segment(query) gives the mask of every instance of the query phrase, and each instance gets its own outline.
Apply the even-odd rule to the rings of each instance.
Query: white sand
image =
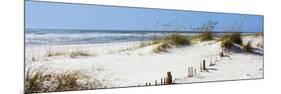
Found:
[[[206,41],[208,42],[197,43],[186,47],[169,49],[169,53],[153,53],[153,49],[156,45],[148,46],[143,48],[121,51],[123,49],[132,48],[136,48],[141,42],[96,44],[70,45],[46,46],[26,46],[26,68],[43,66],[55,73],[78,70],[93,76],[93,75],[99,79],[105,79],[109,80],[108,87],[133,86],[143,85],[148,82],[154,83],[156,80],[160,81],[160,79],[166,76],[166,72],[171,71],[176,84],[178,83],[210,81],[225,80],[245,79],[256,78],[263,78],[263,56],[251,54],[239,53],[230,53],[230,58],[225,57],[223,58],[219,57],[219,52],[221,52],[220,42],[212,41]],[[82,50],[94,55],[90,56],[72,58],[66,55],[51,57],[46,57],[46,52],[51,49],[53,51],[57,51],[68,52],[74,50]],[[199,71],[199,66],[203,59],[205,59],[208,66],[211,61],[213,62],[217,59],[216,65],[211,67],[207,66],[207,67],[217,69],[207,72],[198,72],[194,77],[188,78],[188,68],[186,67],[192,66]],[[248,41],[252,41],[254,47],[260,47],[256,45],[262,42],[262,37],[248,36],[242,39],[245,43]],[[34,56],[35,62],[31,61]]]

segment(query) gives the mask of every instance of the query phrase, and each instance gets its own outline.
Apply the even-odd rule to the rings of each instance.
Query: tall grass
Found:
[[[57,51],[47,50],[46,58],[47,57],[62,56],[70,56],[71,58],[75,58],[81,56],[91,56],[95,54],[90,54],[89,52],[80,50],[74,50],[69,52],[65,51]]]
[[[163,43],[157,46],[157,47],[153,49],[153,52],[157,53],[164,52],[168,52],[167,49],[172,47],[172,45],[168,43]]]
[[[167,49],[173,47],[173,46],[178,47],[189,45],[191,42],[190,43],[190,38],[187,36],[176,34],[171,34],[173,35],[168,35],[170,36],[165,37],[162,39],[157,40],[157,42],[162,43],[155,47],[153,51],[156,53],[164,52],[168,52]]]
[[[70,52],[69,56],[72,58],[75,58],[79,56],[90,56],[92,55],[88,52],[79,50],[74,51]]]
[[[47,52],[46,56],[49,57],[57,56],[66,55],[68,53],[56,51],[47,51]]]
[[[27,71],[25,75],[25,93],[38,93],[47,92],[60,91],[79,90],[90,89],[103,88],[106,86],[105,83],[106,80],[98,80],[92,77],[88,76],[81,72],[77,71],[73,71],[61,73],[53,73],[47,72],[47,69],[45,68],[40,67],[40,68],[33,69],[31,68],[27,69]]]
[[[190,43],[188,36],[181,35],[177,34],[172,34],[172,35],[168,37],[167,41],[171,42],[169,43],[176,46],[180,46],[189,45]]]
[[[241,35],[238,31],[237,33],[227,34],[223,35],[220,40],[221,40],[221,47],[225,47],[224,48],[228,49],[233,46],[233,43],[237,44],[242,45],[242,40]]]
[[[203,32],[199,35],[200,41],[204,41],[213,40],[213,33],[212,32],[214,28],[215,28],[218,23],[218,22],[210,20],[207,22],[208,23],[202,25],[200,29],[200,32]]]
[[[200,39],[200,41],[204,41],[213,40],[213,33],[210,31],[206,31],[208,32],[204,32],[200,33],[199,37]]]
[[[32,71],[31,68],[28,69],[25,75],[25,91],[26,93],[35,92],[39,92],[43,91],[42,92],[46,90],[43,89],[44,81],[48,79],[47,77],[49,77],[45,74],[46,70],[47,69],[43,69],[42,67],[39,68],[37,68],[36,71]]]

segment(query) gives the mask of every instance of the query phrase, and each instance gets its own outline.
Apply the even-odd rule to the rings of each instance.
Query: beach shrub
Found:
[[[105,81],[107,80],[98,80],[92,77],[87,76],[81,72],[77,71],[66,72],[62,73],[53,73],[47,72],[47,69],[41,67],[33,70],[32,69],[28,69],[25,75],[25,93],[39,93],[48,92],[61,91],[78,90],[93,89],[100,88],[104,88],[105,86]],[[91,81],[90,79],[91,77]]]
[[[242,43],[241,34],[239,33],[234,33],[232,34],[226,34],[222,36],[220,40],[221,40],[221,46],[227,48],[227,49],[231,47],[232,45],[233,47],[233,43],[240,45],[242,45]]]
[[[192,42],[190,42],[190,38],[187,36],[177,34],[173,34],[166,37],[163,37],[163,39],[157,41],[161,43],[152,50],[156,53],[164,52],[168,52],[167,49],[173,47],[171,46],[179,47],[188,45]]]
[[[172,34],[172,35],[168,37],[166,41],[171,42],[169,43],[176,46],[180,46],[189,45],[190,43],[188,36],[181,35],[177,34]]]
[[[204,41],[213,40],[213,33],[210,31],[206,31],[208,32],[204,32],[200,33],[199,37],[200,39],[200,41]]]
[[[241,34],[239,33],[233,33],[231,36],[231,42],[232,40],[234,44],[235,43],[241,45],[242,45],[242,41]]]

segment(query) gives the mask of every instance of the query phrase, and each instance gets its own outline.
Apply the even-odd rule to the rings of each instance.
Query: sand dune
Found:
[[[71,45],[41,46],[26,46],[26,68],[33,67],[33,68],[43,66],[49,69],[53,73],[58,73],[68,71],[78,70],[93,76],[99,79],[107,79],[110,84],[106,87],[116,87],[133,86],[144,85],[149,82],[153,83],[157,80],[160,81],[160,79],[166,76],[166,72],[171,71],[175,83],[184,83],[208,81],[227,80],[239,79],[262,78],[263,76],[263,56],[247,53],[236,53],[232,52],[228,53],[229,57],[220,57],[219,54],[222,50],[220,46],[220,42],[214,40],[212,41],[208,41],[196,43],[183,47],[169,49],[168,52],[158,53],[154,53],[153,50],[157,44],[146,46],[147,47],[138,48],[140,42],[107,43],[103,44],[93,44]],[[244,44],[251,40],[254,47],[258,49],[258,51],[263,52],[262,43],[263,37],[259,36],[247,36],[243,37]],[[67,54],[73,51],[82,51],[88,54],[87,56],[78,56],[73,58]],[[206,62],[207,68],[210,68],[209,72],[199,72],[200,68],[200,64],[204,59]],[[188,67],[193,67],[197,70],[197,74],[192,77],[188,77]],[[48,51],[61,52],[61,54],[54,56],[46,56]],[[208,66],[212,62],[215,66]]]

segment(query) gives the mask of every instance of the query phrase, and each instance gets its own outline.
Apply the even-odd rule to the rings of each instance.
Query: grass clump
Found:
[[[199,36],[200,40],[201,41],[206,41],[213,40],[213,33],[210,31],[206,32],[199,33],[201,34]]]
[[[38,68],[37,71],[33,71],[32,73],[31,69],[28,69],[26,74],[25,77],[25,92],[36,92],[45,91],[42,88],[44,82],[47,78],[49,76],[45,75],[45,72],[46,70],[42,68]]]
[[[242,45],[242,41],[241,34],[239,33],[235,33],[231,34],[226,34],[221,37],[221,46],[228,49],[233,46],[233,43],[237,44]]]
[[[171,44],[176,46],[180,46],[189,45],[190,43],[188,36],[181,35],[177,34],[173,34],[167,38],[166,41],[167,41]]]
[[[168,52],[167,49],[172,47],[173,46],[177,47],[189,45],[191,42],[190,43],[190,38],[187,36],[176,34],[172,34],[172,35],[165,37],[161,40],[159,40],[158,38],[157,43],[162,43],[159,45],[155,47],[153,51],[156,53],[164,52]]]
[[[56,51],[49,51],[51,50],[47,51],[46,57],[47,56],[48,57],[63,56],[70,56],[71,58],[75,58],[81,56],[89,56],[93,55],[88,52],[79,50],[70,51],[70,52]]]
[[[94,78],[91,78],[95,80],[90,80],[90,78],[91,77],[87,76],[81,72],[77,71],[70,72],[58,73],[57,74],[48,72],[46,71],[48,70],[41,67],[39,68],[34,70],[30,69],[28,69],[25,75],[25,93],[40,93],[47,92],[62,91],[77,90],[94,89],[99,88],[103,88],[105,85],[104,80],[98,80]]]
[[[165,42],[167,43],[163,43],[159,45],[155,48],[154,47],[153,52],[157,53],[164,52],[168,52],[167,49],[172,47],[169,43]]]
[[[66,53],[55,51],[47,51],[47,57],[51,57],[55,56],[66,55]]]
[[[75,58],[81,56],[90,56],[91,54],[89,52],[77,50],[78,51],[74,51],[70,52],[69,56],[72,58]]]

